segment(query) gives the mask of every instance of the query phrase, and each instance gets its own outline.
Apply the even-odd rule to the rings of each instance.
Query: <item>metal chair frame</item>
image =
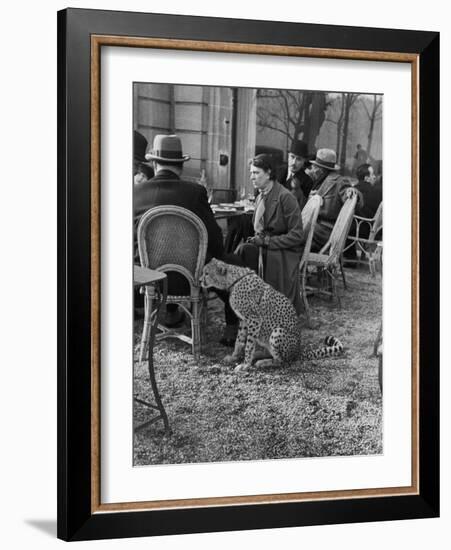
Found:
[[[337,275],[340,270],[343,283],[345,288],[347,288],[342,262],[342,256],[347,237],[350,229],[357,200],[357,195],[354,191],[346,200],[341,209],[328,240],[319,253],[309,253],[306,268],[306,277],[309,275],[308,268],[313,267],[317,272],[320,285],[319,289],[311,286],[306,287],[308,291],[335,297],[340,308],[341,302],[337,287]],[[326,277],[326,285],[323,283]]]
[[[368,218],[356,215],[353,218],[356,225],[356,231],[355,235],[349,235],[347,240],[352,242],[345,247],[344,252],[352,246],[356,246],[356,252],[360,254],[360,258],[354,259],[346,259],[346,262],[357,263],[368,263],[369,269],[372,277],[376,276],[376,266],[381,263],[381,247],[377,245],[382,241],[376,237],[381,233],[383,225],[383,217],[382,202],[381,202],[373,218]],[[369,228],[369,234],[367,239],[360,236],[363,227]]]
[[[160,333],[156,335],[156,341],[167,338],[177,338],[191,345],[194,358],[198,360],[200,356],[201,340],[201,320],[206,314],[206,303],[205,294],[200,284],[200,279],[205,261],[208,242],[208,236],[206,228],[201,219],[192,212],[184,208],[170,205],[151,208],[142,216],[137,229],[138,250],[142,266],[164,272],[177,272],[181,274],[187,279],[190,289],[189,295],[167,295],[166,304],[176,304],[189,316],[191,323],[191,336],[186,335],[175,329],[170,329],[159,323],[158,327]],[[183,265],[171,262],[169,256],[174,256],[174,247],[180,246],[184,232],[181,224],[177,233],[177,227],[172,225],[168,220],[171,216],[184,220],[187,224],[193,227],[199,239],[196,244],[197,254],[194,264],[194,269],[190,270]],[[145,287],[145,313],[139,358],[142,362],[148,347],[150,337],[152,304],[155,298],[153,287]],[[160,243],[168,238],[169,233],[171,241],[171,249],[166,255],[160,251],[157,259],[148,246],[148,238],[150,243]],[[187,253],[185,249],[180,250],[180,254]]]
[[[308,326],[311,327],[310,308],[308,302],[306,284],[308,258],[310,253],[313,236],[319,211],[323,200],[321,196],[317,194],[309,198],[301,213],[304,231],[307,235],[304,246],[304,248],[300,263],[301,291],[301,297],[303,304]]]

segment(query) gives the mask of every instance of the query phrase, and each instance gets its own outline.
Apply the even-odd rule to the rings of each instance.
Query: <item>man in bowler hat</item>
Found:
[[[288,154],[288,165],[282,168],[277,177],[278,182],[292,192],[296,196],[301,211],[307,200],[314,183],[305,170],[309,164],[310,156],[307,143],[302,140],[294,140]]]
[[[340,167],[336,162],[336,155],[335,150],[324,148],[318,150],[315,159],[311,161],[311,165],[308,172],[313,181],[313,188],[312,193],[318,193],[323,199],[318,215],[317,223],[316,223],[311,247],[313,252],[318,252],[327,242],[339,213],[341,208],[346,200],[352,192],[357,193],[358,199],[358,203],[361,202],[361,193],[357,190],[353,190],[349,179],[338,174]]]

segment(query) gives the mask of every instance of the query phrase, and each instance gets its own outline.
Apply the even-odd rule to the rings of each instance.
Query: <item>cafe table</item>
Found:
[[[150,408],[158,413],[139,425],[134,425],[134,431],[140,430],[162,419],[166,433],[170,432],[168,417],[163,405],[156,381],[154,365],[153,350],[160,312],[164,310],[167,294],[167,277],[165,273],[135,265],[134,270],[133,282],[135,287],[139,287],[152,286],[155,291],[155,298],[153,301],[153,311],[150,317],[151,321],[151,325],[147,363],[149,379],[153,395],[154,403],[135,395],[134,399],[135,402]]]
[[[245,208],[233,205],[213,204],[211,206],[216,220],[220,220],[225,219],[227,222],[227,231],[226,229],[224,248],[227,253],[233,253],[240,242],[246,241],[246,239],[254,234],[252,223],[252,219],[254,208]]]

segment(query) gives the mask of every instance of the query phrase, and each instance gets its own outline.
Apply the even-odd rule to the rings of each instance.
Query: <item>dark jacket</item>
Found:
[[[300,287],[299,265],[303,249],[304,239],[301,211],[293,195],[275,181],[273,187],[265,199],[264,226],[264,233],[270,236],[266,255],[265,272],[265,281],[287,296],[293,304],[298,314],[301,310]]]
[[[371,183],[364,181],[359,181],[354,188],[361,192],[362,198],[361,203],[357,205],[356,210],[357,215],[368,218],[373,218],[382,200],[382,190],[381,186],[373,185]]]
[[[327,242],[339,213],[346,199],[347,189],[352,186],[349,179],[331,171],[315,191],[324,198],[319,213],[313,236],[312,247],[312,252],[318,252]],[[357,189],[358,201],[358,205],[361,200],[360,193]]]
[[[205,224],[208,235],[208,244],[206,262],[210,261],[211,257],[222,258],[224,252],[222,232],[215,219],[209,204],[206,189],[199,184],[182,180],[171,171],[161,170],[154,178],[134,186],[134,220],[136,229],[142,215],[149,209],[156,206],[173,205],[185,208],[197,215]]]
[[[288,173],[288,166],[284,165],[279,170],[276,178],[279,183],[291,192],[297,199],[301,211],[307,201],[313,185],[312,179],[305,173],[304,168],[295,173],[294,176],[287,179]]]
[[[135,262],[139,263],[139,257],[137,251],[136,231],[141,217],[147,210],[156,206],[171,205],[183,207],[197,215],[204,222],[208,235],[208,244],[206,258],[206,263],[213,257],[220,259],[224,253],[223,239],[222,232],[215,219],[209,204],[206,189],[199,184],[183,180],[171,171],[162,170],[151,179],[134,186]],[[168,288],[169,294],[179,294],[184,295],[189,293],[188,281],[179,273],[171,272],[168,276]]]

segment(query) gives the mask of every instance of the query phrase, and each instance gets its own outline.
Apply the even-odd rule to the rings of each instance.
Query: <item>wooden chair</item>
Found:
[[[324,278],[326,284],[318,289],[308,288],[309,291],[316,291],[320,293],[324,293],[336,298],[339,307],[341,307],[341,301],[337,289],[337,275],[340,270],[344,285],[346,286],[342,263],[342,256],[346,240],[352,221],[358,194],[352,192],[351,196],[347,198],[340,211],[328,240],[319,253],[314,253],[310,252],[307,260],[306,271],[307,277],[309,267],[313,267],[319,275],[320,283],[324,283]]]
[[[177,272],[184,276],[188,282],[190,290],[188,295],[174,295],[168,294],[166,304],[177,304],[189,317],[191,321],[191,337],[183,334],[179,331],[174,329],[168,329],[159,323],[158,327],[161,332],[156,337],[156,341],[165,338],[177,338],[191,345],[194,358],[198,361],[200,353],[200,322],[205,300],[203,291],[200,284],[200,279],[205,262],[208,240],[208,235],[204,224],[195,214],[188,210],[177,206],[159,206],[149,210],[142,216],[137,229],[138,250],[142,266],[165,272]],[[148,347],[151,324],[152,303],[154,299],[154,292],[152,287],[145,287],[145,312],[139,359],[143,360]]]
[[[378,358],[378,376],[379,386],[382,394],[383,388],[383,332],[382,321],[379,327],[378,332],[373,348],[373,355]]]
[[[311,196],[302,210],[302,219],[304,234],[306,238],[300,264],[301,290],[301,296],[304,307],[306,317],[308,326],[311,327],[310,311],[307,296],[306,283],[308,258],[309,258],[314,231],[319,211],[323,200],[319,194]]]
[[[355,231],[355,235],[348,235],[348,242],[352,241],[345,247],[345,251],[352,246],[356,246],[356,253],[360,255],[360,258],[354,259],[346,259],[346,262],[350,262],[361,263],[368,262],[370,272],[373,278],[376,273],[376,265],[381,261],[381,249],[378,243],[381,243],[382,225],[383,219],[382,202],[381,202],[373,218],[365,218],[354,214]]]

